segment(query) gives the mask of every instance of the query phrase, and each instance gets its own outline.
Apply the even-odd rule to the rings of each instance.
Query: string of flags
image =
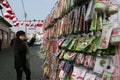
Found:
[[[33,20],[30,20],[26,21],[19,21],[19,25],[25,26],[28,27],[33,27],[31,26],[38,27],[42,27],[43,25],[43,20],[35,20],[31,21]]]
[[[35,20],[31,21],[33,20],[25,21],[19,21],[12,9],[10,5],[7,0],[0,0],[0,4],[1,3],[4,8],[5,6],[5,10],[6,8],[4,15],[3,13],[4,18],[11,20],[13,22],[13,26],[16,27],[22,25],[23,26],[30,27],[34,26],[35,27],[42,27],[43,25],[43,19],[42,21],[40,20]]]

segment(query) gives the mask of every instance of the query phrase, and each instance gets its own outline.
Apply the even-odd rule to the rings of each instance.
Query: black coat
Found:
[[[15,68],[18,68],[29,67],[29,63],[30,64],[28,59],[27,61],[27,55],[29,51],[28,48],[29,45],[29,47],[33,45],[35,41],[35,37],[34,39],[33,37],[29,43],[25,41],[22,41],[17,38],[14,40],[14,64]]]

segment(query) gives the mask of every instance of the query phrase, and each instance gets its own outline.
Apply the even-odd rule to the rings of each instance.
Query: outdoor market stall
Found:
[[[120,80],[120,23],[118,18],[115,20],[112,18],[114,14],[117,18],[118,16],[115,14],[118,14],[119,10],[119,4],[117,1],[111,0],[58,0],[58,1],[55,6],[51,11],[51,12],[47,17],[44,22],[43,27],[44,25],[44,38],[43,36],[44,42],[44,53],[46,57],[44,63],[44,78],[47,80]]]

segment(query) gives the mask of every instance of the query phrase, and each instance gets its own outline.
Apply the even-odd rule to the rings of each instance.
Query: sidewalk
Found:
[[[13,52],[13,48],[9,48],[7,49],[3,49],[0,53],[0,80],[16,80],[16,74],[14,68],[14,63]],[[39,46],[35,47],[31,47],[30,49],[31,57],[31,69],[32,77],[31,75],[32,79],[30,80],[45,80],[41,77],[43,77],[42,74],[43,74],[42,67],[44,57],[39,52],[40,48],[39,50]]]

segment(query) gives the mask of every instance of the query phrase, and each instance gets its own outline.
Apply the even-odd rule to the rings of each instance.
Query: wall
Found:
[[[10,35],[9,36],[10,32],[10,28],[7,26],[2,22],[0,22],[0,37],[2,40],[2,48],[6,48],[9,47]]]

